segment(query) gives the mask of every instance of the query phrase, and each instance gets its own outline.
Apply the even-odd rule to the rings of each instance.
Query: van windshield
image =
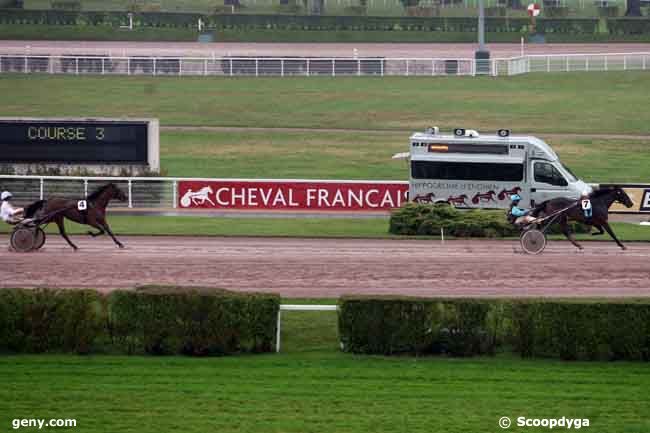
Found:
[[[569,175],[570,180],[571,182],[575,182],[578,180],[577,177],[569,167],[564,164],[561,164],[562,166]]]

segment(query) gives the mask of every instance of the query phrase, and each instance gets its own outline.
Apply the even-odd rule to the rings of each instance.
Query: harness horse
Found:
[[[25,208],[25,220],[15,226],[11,236],[11,245],[15,251],[22,252],[32,251],[40,248],[45,242],[45,233],[41,227],[53,222],[57,224],[60,234],[75,251],[79,248],[70,240],[65,231],[64,220],[66,218],[72,221],[98,229],[98,232],[88,231],[88,234],[94,237],[107,233],[120,248],[125,247],[113,234],[106,220],[106,208],[111,200],[116,199],[122,201],[127,199],[126,195],[113,183],[108,183],[87,196],[84,200],[72,200],[56,197],[45,200],[40,200]]]
[[[618,202],[629,208],[634,205],[632,201],[622,188],[616,187],[598,190],[589,195],[589,200],[591,207],[587,213],[582,200],[573,200],[566,198],[558,198],[546,201],[534,208],[530,215],[537,219],[524,226],[520,239],[522,247],[527,254],[540,254],[546,246],[546,231],[554,223],[558,223],[563,233],[570,242],[579,249],[584,249],[576,240],[569,228],[568,221],[574,220],[595,228],[599,231],[591,235],[601,235],[607,232],[622,250],[627,249],[616,236],[608,222],[609,209],[614,202]]]

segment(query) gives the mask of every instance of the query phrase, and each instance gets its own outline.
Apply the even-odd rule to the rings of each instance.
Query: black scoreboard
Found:
[[[10,120],[0,120],[0,163],[79,163],[148,164],[148,125],[147,121],[95,120],[90,119],[76,120],[58,120],[14,119]]]

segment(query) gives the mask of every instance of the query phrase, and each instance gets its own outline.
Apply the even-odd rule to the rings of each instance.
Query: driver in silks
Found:
[[[18,223],[23,220],[24,208],[15,208],[10,202],[13,196],[9,191],[3,191],[0,196],[2,203],[0,207],[0,218],[5,222],[14,225]]]
[[[519,226],[524,225],[531,223],[537,219],[530,215],[531,210],[529,209],[527,210],[519,207],[519,203],[521,200],[521,196],[518,194],[514,194],[510,197],[511,201],[510,208],[508,214],[508,220],[512,223]]]

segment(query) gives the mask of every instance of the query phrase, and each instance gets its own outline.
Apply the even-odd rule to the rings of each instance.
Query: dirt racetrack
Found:
[[[53,55],[98,55],[125,56],[129,55],[160,56],[257,56],[285,56],[352,57],[356,54],[361,57],[377,57],[466,58],[473,58],[478,45],[471,43],[227,43],[165,42],[115,42],[53,41],[7,41],[0,41],[0,54]],[[526,44],[525,49],[526,54],[624,53],[650,51],[650,43],[618,43],[612,44],[594,43],[584,44],[574,43],[572,44]],[[510,43],[488,43],[493,58],[517,57],[521,52],[521,45]]]
[[[650,296],[650,243],[628,243],[628,251],[620,251],[613,242],[584,242],[585,250],[579,254],[568,242],[551,241],[542,255],[531,256],[520,253],[517,241],[448,241],[398,240],[181,237],[121,237],[127,248],[119,250],[109,238],[72,237],[81,250],[74,252],[57,236],[50,236],[44,248],[39,252],[23,254],[11,253],[6,246],[0,250],[1,287],[54,287],[114,289],[127,288],[146,283],[171,283],[181,285],[212,285],[234,290],[276,292],[288,297],[331,297],[354,293],[469,296]],[[1,243],[8,245],[8,235],[1,235]]]

